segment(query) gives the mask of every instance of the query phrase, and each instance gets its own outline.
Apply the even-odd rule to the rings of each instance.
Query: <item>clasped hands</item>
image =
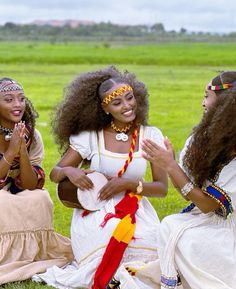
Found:
[[[25,137],[25,124],[23,121],[19,121],[21,122],[15,124],[12,135],[10,141],[9,145],[9,149],[14,156],[25,152],[26,148],[25,140],[24,135]]]

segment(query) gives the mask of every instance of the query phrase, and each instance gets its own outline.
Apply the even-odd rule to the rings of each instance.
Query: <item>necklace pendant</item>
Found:
[[[5,138],[6,141],[10,141],[12,135],[10,134],[6,134],[4,138]]]
[[[128,135],[123,132],[121,133],[116,134],[116,140],[125,142],[128,141]]]
[[[5,141],[10,141],[11,137],[13,133],[13,129],[11,129],[4,127],[0,125],[0,133],[1,131],[3,135],[4,133],[4,137]]]

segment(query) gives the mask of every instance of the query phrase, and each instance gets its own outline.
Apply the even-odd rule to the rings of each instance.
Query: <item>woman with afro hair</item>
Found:
[[[162,220],[158,237],[159,253],[161,269],[161,288],[177,288],[181,281],[184,289],[235,289],[236,279],[236,215],[235,211],[236,205],[236,71],[226,71],[214,77],[206,87],[203,105],[205,112],[200,123],[194,129],[181,154],[180,167],[173,158],[173,150],[170,141],[165,139],[165,149],[150,140],[144,140],[142,147],[144,157],[166,171],[183,197],[192,203],[179,214],[171,215]]]
[[[66,87],[64,100],[58,106],[53,123],[53,128],[56,140],[62,149],[66,150],[58,164],[52,170],[50,176],[52,181],[58,183],[67,178],[81,191],[91,191],[95,185],[91,180],[92,170],[101,173],[107,177],[107,182],[100,190],[98,196],[100,204],[96,211],[89,211],[75,207],[71,227],[71,236],[72,246],[75,257],[75,262],[63,270],[56,267],[50,269],[39,277],[49,284],[59,288],[76,288],[80,287],[97,289],[114,288],[112,277],[121,263],[134,260],[145,262],[157,259],[157,232],[159,224],[159,220],[155,211],[146,197],[164,197],[167,192],[167,174],[155,164],[151,164],[151,170],[153,181],[145,183],[144,178],[147,166],[146,160],[142,157],[140,144],[144,138],[149,138],[163,147],[163,136],[160,130],[147,124],[148,110],[148,94],[145,85],[136,79],[135,75],[126,71],[122,73],[114,65],[100,70],[79,75]],[[90,160],[90,170],[84,170],[79,166],[83,160]]]
[[[18,82],[10,78],[5,77],[0,79],[0,221],[0,284],[16,281],[21,281],[30,278],[36,273],[44,272],[49,267],[53,265],[62,266],[72,260],[73,256],[69,239],[54,232],[53,225],[53,204],[48,192],[43,189],[45,179],[45,175],[41,165],[44,154],[43,142],[40,133],[35,127],[35,120],[38,115],[31,102],[25,95],[23,88]]]

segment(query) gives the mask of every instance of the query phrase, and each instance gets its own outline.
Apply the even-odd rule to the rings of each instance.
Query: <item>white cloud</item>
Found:
[[[0,25],[7,22],[24,23],[28,23],[36,19],[67,19],[90,20],[97,22],[109,22],[120,24],[147,24],[162,23],[167,30],[178,30],[183,27],[190,31],[228,32],[232,31],[236,31],[236,6],[233,0],[228,0],[225,5],[225,0],[201,0],[189,2],[189,0],[167,0],[163,1],[153,0],[121,0],[117,1],[99,0],[43,0],[39,1],[31,0],[24,0],[20,1],[16,0],[1,0],[0,7]]]

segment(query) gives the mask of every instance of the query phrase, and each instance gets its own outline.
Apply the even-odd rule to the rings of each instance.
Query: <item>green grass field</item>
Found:
[[[210,79],[223,70],[236,70],[236,44],[167,44],[139,46],[127,46],[117,45],[106,48],[101,44],[65,44],[29,43],[0,43],[0,77],[7,76],[17,79],[24,87],[26,95],[30,98],[40,115],[36,125],[43,137],[45,148],[45,154],[44,167],[47,175],[60,157],[50,131],[50,125],[51,113],[56,103],[62,98],[64,86],[78,74],[92,70],[102,68],[110,64],[114,64],[121,70],[126,69],[136,74],[139,80],[143,81],[147,86],[149,91],[150,110],[149,123],[160,128],[164,134],[171,140],[178,155],[192,127],[200,120],[202,113],[201,105],[205,86]],[[45,187],[49,191],[54,202],[54,222],[55,228],[59,233],[69,236],[71,215],[72,211],[60,204],[55,195],[55,185],[47,178]],[[168,196],[163,199],[150,199],[161,220],[165,216],[180,211],[186,204],[170,184]],[[27,281],[5,285],[4,288],[10,289],[23,288],[50,288]],[[147,171],[146,181],[150,180],[150,171]]]

